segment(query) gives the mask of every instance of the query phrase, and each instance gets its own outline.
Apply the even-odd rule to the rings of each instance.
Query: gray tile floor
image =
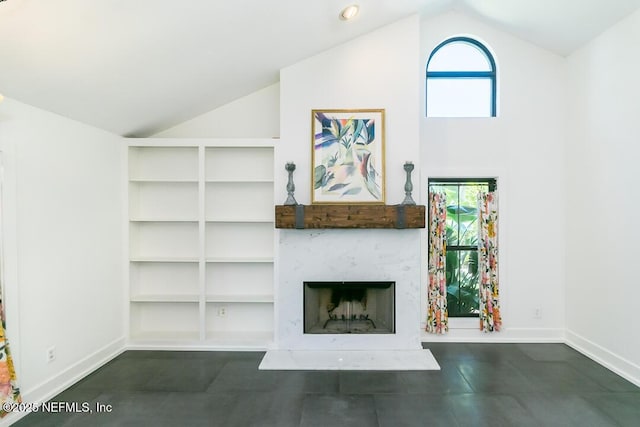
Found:
[[[377,371],[257,371],[263,352],[171,352],[127,351],[52,400],[70,402],[89,402],[92,410],[97,403],[112,405],[112,412],[32,414],[19,421],[15,426],[306,426],[338,427],[345,426],[581,426],[640,426],[640,389],[563,344],[426,344],[441,365],[442,371],[381,372]]]

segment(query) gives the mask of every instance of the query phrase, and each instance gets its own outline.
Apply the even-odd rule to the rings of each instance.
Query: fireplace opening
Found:
[[[376,281],[372,282],[358,281],[350,282],[304,282],[304,334],[342,334],[346,333],[365,334],[395,334],[395,282],[389,281]]]

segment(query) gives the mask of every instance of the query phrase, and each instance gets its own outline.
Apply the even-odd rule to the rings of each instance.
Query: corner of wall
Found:
[[[566,344],[588,357],[612,371],[636,385],[640,388],[640,366],[622,357],[586,338],[572,331],[566,330]]]

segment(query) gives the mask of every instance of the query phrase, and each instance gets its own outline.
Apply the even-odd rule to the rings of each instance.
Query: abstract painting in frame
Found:
[[[371,109],[369,110],[312,110],[312,203],[336,204],[340,203],[363,204],[385,204],[384,149],[384,109]]]

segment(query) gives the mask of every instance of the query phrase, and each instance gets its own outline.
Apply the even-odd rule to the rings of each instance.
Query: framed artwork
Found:
[[[372,109],[370,110],[312,110],[312,203],[336,204],[340,203],[363,204],[385,204],[384,149],[384,109]]]

